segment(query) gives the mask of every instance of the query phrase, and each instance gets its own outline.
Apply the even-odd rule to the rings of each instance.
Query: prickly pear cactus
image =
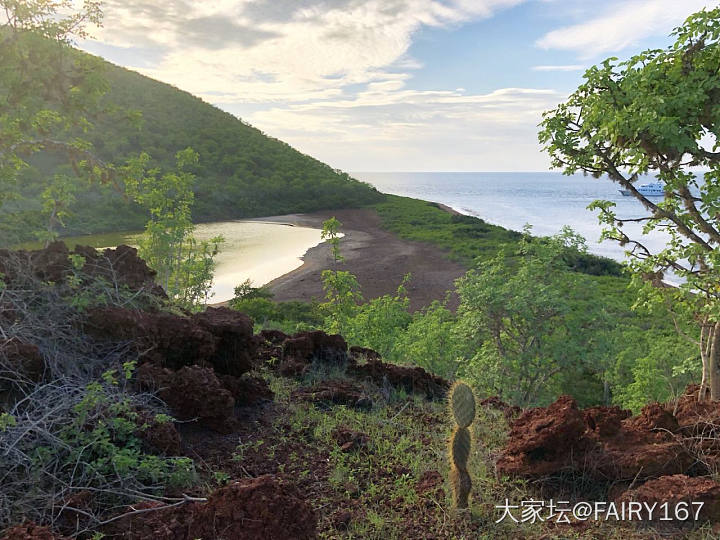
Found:
[[[456,424],[462,428],[466,428],[473,422],[475,415],[475,399],[471,388],[465,383],[459,381],[454,384],[450,390],[450,405]]]
[[[456,508],[461,509],[468,508],[468,502],[472,484],[467,468],[471,445],[471,434],[468,428],[475,418],[475,399],[471,388],[465,383],[458,381],[451,388],[449,394],[449,405],[456,425],[449,443],[450,480],[453,491],[453,501]]]

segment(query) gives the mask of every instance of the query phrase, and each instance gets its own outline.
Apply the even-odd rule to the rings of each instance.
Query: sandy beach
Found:
[[[341,240],[341,251],[346,260],[338,265],[338,269],[351,271],[358,278],[364,298],[372,298],[386,294],[394,294],[406,273],[412,274],[412,279],[408,287],[411,309],[416,310],[428,305],[434,300],[443,300],[447,291],[453,289],[453,281],[466,271],[465,267],[447,258],[445,251],[428,244],[405,240],[381,228],[379,216],[374,209],[363,208],[323,211],[306,214],[296,214],[258,218],[258,221],[285,223],[321,229],[323,221],[334,216],[343,224],[341,231],[345,236]],[[323,270],[333,268],[333,261],[328,243],[324,243],[310,249],[304,254],[302,266],[268,283],[277,301],[323,299],[321,276]],[[451,308],[457,306],[457,298],[451,298]],[[455,213],[451,208],[443,207],[447,211]]]

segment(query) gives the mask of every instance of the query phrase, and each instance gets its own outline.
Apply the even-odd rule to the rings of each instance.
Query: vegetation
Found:
[[[646,212],[645,216],[625,219],[616,214],[611,201],[596,201],[591,207],[598,210],[601,223],[606,225],[604,236],[629,247],[629,267],[638,286],[642,287],[642,302],[651,305],[671,305],[674,316],[695,321],[692,337],[697,343],[702,363],[702,397],[720,398],[720,307],[718,263],[720,256],[720,157],[716,136],[720,119],[715,111],[720,85],[717,75],[720,55],[720,8],[693,14],[674,33],[676,42],[665,50],[647,50],[623,62],[611,58],[585,72],[585,81],[563,104],[545,114],[539,138],[551,156],[553,165],[569,175],[579,170],[597,177],[605,175],[628,191],[641,202]],[[645,245],[643,238],[631,238],[622,226],[629,222],[643,223],[643,233],[662,229],[671,236],[663,250],[654,251]],[[664,183],[666,195],[662,202],[654,202],[640,193],[633,184],[646,174],[653,174]],[[671,271],[683,281],[678,287],[664,288],[660,282]],[[692,167],[708,168],[702,181]],[[704,142],[709,135],[713,142]]]
[[[277,303],[272,300],[273,294],[265,287],[255,288],[251,286],[250,280],[247,281],[235,288],[235,297],[229,301],[230,307],[247,314],[254,320],[258,330],[269,328],[277,329],[291,334],[304,329],[321,327],[323,319],[319,313],[316,304],[294,301]]]
[[[450,379],[460,377],[471,382],[484,395],[497,395],[514,404],[529,406],[548,404],[561,394],[571,394],[583,406],[614,403],[637,411],[651,400],[666,400],[681,393],[689,382],[700,379],[696,348],[677,331],[669,312],[656,305],[655,310],[632,309],[638,296],[629,279],[620,274],[618,264],[589,254],[582,238],[568,229],[551,238],[532,237],[529,230],[516,234],[467,216],[461,230],[486,228],[487,236],[477,235],[476,242],[485,246],[469,272],[456,283],[457,311],[448,308],[449,297],[443,302],[437,301],[417,312],[410,313],[406,287],[412,277],[408,275],[395,294],[365,300],[356,278],[351,272],[329,270],[324,273],[325,301],[317,304],[274,303],[268,290],[262,299],[235,299],[233,306],[259,317],[266,328],[277,328],[290,333],[312,327],[340,333],[351,343],[379,351],[388,362],[417,365]],[[388,196],[388,201],[381,204],[386,222],[413,238],[433,238],[433,242],[450,250],[465,245],[454,237],[457,225],[448,213],[427,202]],[[418,215],[424,215],[431,225],[411,224]],[[676,324],[689,324],[677,317]],[[497,243],[498,238],[515,240]]]
[[[65,186],[71,177],[77,187],[77,173],[108,164],[123,164],[145,152],[149,157],[148,166],[165,171],[174,170],[176,153],[191,146],[200,158],[186,169],[198,178],[193,187],[195,199],[191,220],[197,222],[302,212],[366,204],[381,200],[383,196],[372,187],[295,150],[285,143],[269,137],[230,114],[224,112],[185,92],[78,51],[63,43],[64,65],[70,64],[85,77],[71,105],[86,111],[92,107],[92,122],[87,113],[69,124],[55,114],[54,105],[32,96],[36,119],[24,112],[23,123],[36,129],[54,128],[52,139],[71,152],[76,168],[63,165],[69,161],[50,143],[25,146],[33,150],[33,155],[22,159],[22,171],[14,170],[19,162],[8,160],[1,171],[4,178],[10,167],[22,181],[16,186],[18,197],[3,206],[0,233],[3,243],[11,244],[33,239],[32,231],[45,229],[51,220],[54,231],[66,235],[141,229],[147,220],[142,208],[133,198],[124,195],[125,187],[122,178],[106,175],[98,182],[73,189],[70,196],[57,199],[62,216],[53,213],[52,203],[43,211],[42,195],[53,181]],[[35,66],[27,79],[11,83],[19,95],[30,96],[26,89],[44,84],[46,75],[62,66],[53,60],[53,54],[42,52],[49,63]],[[15,78],[20,71],[3,56],[1,80]],[[9,107],[1,127],[5,132],[17,119],[16,108]],[[38,36],[28,34],[27,39],[37,46],[53,49]],[[47,94],[66,95],[67,86]]]
[[[129,163],[125,170],[126,191],[135,201],[146,209],[150,215],[145,231],[139,238],[139,254],[157,273],[156,279],[174,303],[189,311],[200,309],[207,301],[212,283],[215,257],[223,240],[221,236],[198,243],[193,236],[194,225],[191,220],[191,211],[194,200],[192,188],[194,176],[183,169],[197,162],[198,156],[192,149],[188,148],[177,154],[177,173],[167,173],[158,178],[157,171],[145,171],[150,156],[144,153]]]
[[[26,195],[20,187],[29,174],[31,160],[41,154],[53,153],[56,162],[65,164],[36,185],[35,198],[34,228],[27,230],[31,239],[33,230],[43,240],[52,240],[69,214],[69,207],[75,202],[77,187],[64,172],[70,168],[75,176],[89,181],[96,180],[107,181],[100,161],[92,154],[90,142],[83,136],[90,124],[89,117],[98,110],[100,98],[106,89],[104,81],[97,76],[98,60],[91,57],[79,57],[74,61],[70,52],[72,39],[85,36],[83,28],[87,22],[100,23],[102,16],[98,2],[86,2],[81,9],[67,16],[60,15],[58,11],[71,3],[43,0],[29,4],[22,2],[4,2],[2,6],[6,19],[0,27],[0,137],[0,205],[4,210],[0,233],[22,224],[17,215],[6,215],[7,208],[22,206]]]
[[[134,383],[138,352],[127,346],[108,346],[95,343],[82,333],[84,312],[95,306],[115,306],[136,309],[157,309],[156,299],[86,273],[83,257],[76,256],[72,272],[63,283],[47,283],[28,272],[27,260],[3,258],[4,270],[14,276],[12,281],[0,282],[4,313],[13,312],[13,319],[0,318],[0,442],[0,469],[3,479],[0,485],[0,530],[10,523],[28,520],[55,525],[71,519],[76,532],[91,530],[117,513],[118,507],[141,498],[162,502],[167,485],[182,490],[196,483],[195,466],[190,458],[166,456],[148,449],[142,438],[156,424],[172,420],[163,404],[152,394],[138,391]],[[44,360],[35,375],[12,356],[13,344],[30,344]],[[70,517],[68,513],[81,492],[93,493],[93,503]]]

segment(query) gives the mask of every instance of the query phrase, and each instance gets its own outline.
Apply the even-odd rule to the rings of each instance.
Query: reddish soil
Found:
[[[345,260],[337,265],[337,269],[350,271],[356,276],[361,286],[364,297],[373,298],[387,294],[395,294],[405,274],[412,273],[412,279],[407,288],[412,311],[429,305],[433,300],[443,300],[447,291],[453,289],[453,281],[465,273],[467,269],[458,263],[449,260],[445,251],[429,244],[405,240],[381,228],[381,221],[375,209],[361,209],[323,211],[307,214],[278,216],[262,219],[318,228],[322,228],[322,222],[334,216],[343,224],[341,231],[345,236],[341,239],[341,250]],[[299,268],[271,282],[269,286],[278,301],[298,300],[305,301],[324,298],[321,276],[322,270],[335,268],[329,245],[324,243],[309,250],[304,257],[304,264]],[[457,307],[457,297],[451,299],[451,307]]]
[[[648,520],[652,517],[654,521],[660,521],[664,516],[661,504],[668,503],[669,516],[675,518],[676,507],[677,503],[703,503],[698,516],[699,520],[717,519],[720,515],[720,483],[708,478],[694,477],[678,474],[677,475],[663,476],[657,479],[650,480],[638,488],[626,491],[619,500],[627,502],[634,501],[646,503],[652,508],[653,503],[657,504],[652,516],[648,515],[647,506],[644,506],[642,514],[643,520]],[[693,518],[698,507],[689,504],[687,508],[689,512],[688,520]]]
[[[676,403],[647,405],[636,417],[630,417],[630,412],[616,407],[594,407],[581,412],[572,398],[564,395],[548,407],[528,409],[512,423],[508,441],[497,463],[498,473],[536,480],[545,486],[563,486],[553,480],[575,478],[576,488],[580,478],[591,479],[588,485],[596,490],[605,484],[609,497],[627,501],[634,500],[652,502],[704,501],[706,505],[703,516],[716,519],[720,516],[720,484],[710,478],[720,460],[720,447],[716,432],[698,442],[693,425],[685,423],[691,420],[708,419],[717,408],[717,404],[697,403],[697,391],[690,390]],[[673,414],[672,410],[681,411],[682,426]]]
[[[245,478],[214,491],[205,503],[192,502],[181,506],[128,516],[113,523],[107,530],[110,536],[121,535],[124,539],[141,540],[149,539],[162,540],[189,540],[201,538],[214,539],[253,540],[260,539],[277,540],[289,538],[300,540],[316,538],[316,525],[317,519],[313,510],[305,501],[296,488],[269,474],[255,478]],[[132,507],[137,510],[158,506],[153,503],[142,503]]]
[[[66,537],[53,534],[53,533],[49,528],[32,523],[27,523],[15,526],[5,531],[1,540],[66,540]]]

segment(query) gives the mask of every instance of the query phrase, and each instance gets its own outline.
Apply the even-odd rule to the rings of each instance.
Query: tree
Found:
[[[91,146],[83,136],[90,126],[90,117],[108,87],[100,75],[100,61],[92,57],[74,54],[71,46],[74,39],[86,37],[85,25],[89,23],[100,25],[102,18],[99,1],[86,0],[80,9],[74,10],[71,0],[0,0],[0,41],[0,206],[17,196],[16,182],[20,173],[29,166],[30,157],[39,152],[49,152],[70,164],[77,176],[94,180],[109,181],[108,171],[102,162],[93,154]],[[67,204],[72,198],[67,175],[44,188],[43,197],[48,221],[47,236],[54,239],[56,225],[63,221],[57,209],[67,214]]]
[[[628,191],[643,205],[644,215],[626,220],[617,216],[612,201],[597,201],[590,206],[599,211],[599,218],[604,227],[603,237],[615,240],[628,248],[628,262],[635,284],[641,288],[643,303],[670,303],[678,316],[686,315],[694,318],[696,329],[693,338],[699,344],[703,369],[701,400],[709,391],[711,399],[720,399],[720,192],[720,154],[716,136],[720,130],[720,8],[693,14],[673,32],[676,42],[666,49],[647,50],[623,62],[610,58],[585,72],[585,81],[566,101],[544,115],[538,139],[550,155],[552,166],[569,175],[578,171],[598,177],[605,176]],[[669,239],[663,249],[655,251],[646,246],[642,238],[631,238],[622,226],[627,222],[643,223],[643,233],[667,231]],[[646,174],[655,174],[665,185],[665,198],[658,203],[642,195],[634,185]],[[683,283],[674,289],[663,286],[663,279],[669,271],[680,277]],[[699,167],[708,169],[702,181],[694,169]]]
[[[571,368],[583,360],[569,340],[583,337],[569,335],[566,325],[571,308],[568,291],[572,290],[579,276],[569,270],[564,261],[565,250],[582,248],[582,240],[567,229],[561,234],[546,240],[532,239],[527,227],[516,254],[505,250],[491,260],[482,263],[457,281],[457,291],[460,297],[458,312],[459,332],[480,345],[477,353],[468,361],[465,376],[475,380],[478,387],[524,406],[530,405],[554,395],[551,383],[562,370]]]
[[[341,236],[339,231],[342,223],[333,216],[333,217],[323,222],[322,226],[321,239],[325,240],[330,244],[335,266],[336,268],[338,263],[343,261],[344,259],[340,252],[339,245]]]
[[[149,211],[150,217],[143,234],[139,240],[139,254],[157,273],[156,279],[173,301],[185,309],[194,310],[207,301],[213,277],[214,258],[224,238],[218,236],[200,243],[193,237],[194,227],[191,218],[191,210],[194,199],[192,185],[195,177],[185,169],[198,161],[197,153],[188,148],[177,153],[177,172],[160,175],[157,170],[146,170],[150,157],[144,153],[132,160],[122,170],[127,193],[139,204]]]

